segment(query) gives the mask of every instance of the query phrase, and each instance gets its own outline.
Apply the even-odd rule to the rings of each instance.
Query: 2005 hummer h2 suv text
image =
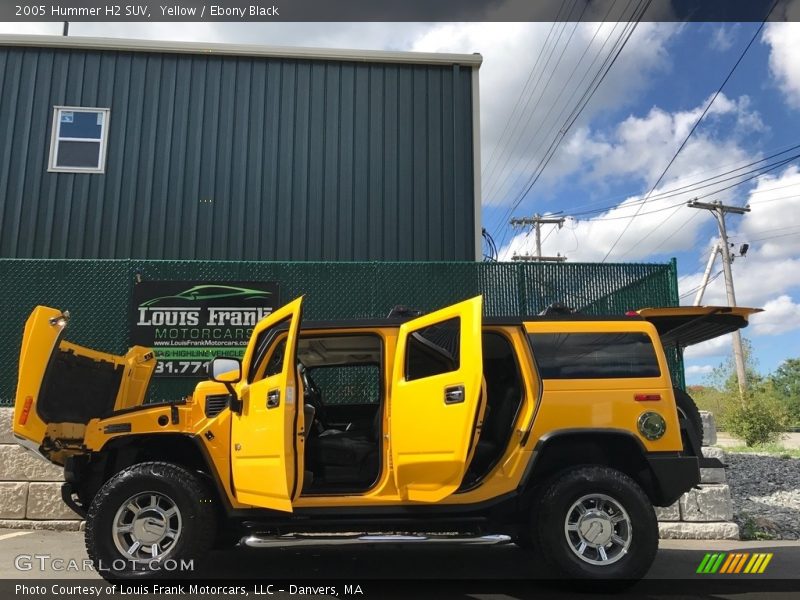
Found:
[[[143,403],[156,360],[150,348],[134,347],[123,357],[99,352],[63,340],[69,314],[37,306],[26,323],[21,351],[13,429],[20,443],[65,468],[64,501],[86,519],[86,550],[95,564],[115,565],[106,577],[146,577],[160,560],[200,558],[213,546],[237,541],[256,548],[279,544],[471,539],[472,543],[511,541],[534,552],[561,577],[638,579],[648,571],[657,550],[658,532],[653,506],[668,506],[699,482],[701,424],[691,398],[673,387],[663,346],[683,347],[745,326],[754,309],[701,307],[645,309],[631,315],[605,318],[563,314],[501,319],[482,319],[482,298],[477,297],[420,317],[301,323],[302,299],[292,301],[257,323],[242,361],[218,357],[209,365],[211,380],[199,383],[191,397],[168,403]]]

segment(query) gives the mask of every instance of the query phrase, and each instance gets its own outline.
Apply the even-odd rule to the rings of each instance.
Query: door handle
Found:
[[[280,403],[280,390],[273,390],[269,392],[268,391],[266,407],[269,409],[278,407]]]
[[[465,390],[463,385],[459,385],[457,386],[453,386],[445,389],[444,403],[448,405],[452,404],[463,403],[465,399]]]

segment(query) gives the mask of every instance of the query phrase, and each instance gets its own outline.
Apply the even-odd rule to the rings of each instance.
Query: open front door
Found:
[[[472,444],[477,433],[482,379],[481,319],[482,299],[477,297],[410,321],[400,327],[394,364],[390,405],[390,433],[392,465],[396,485],[402,497],[413,501],[432,502],[440,501],[457,490],[464,476]]]
[[[240,502],[266,508],[291,512],[293,499],[302,487],[303,465],[303,438],[304,434],[303,411],[298,409],[296,350],[301,314],[302,298],[298,298],[270,315],[256,325],[243,361],[243,381],[238,387],[238,394],[241,401],[241,412],[232,415],[231,446],[232,477],[236,497]]]

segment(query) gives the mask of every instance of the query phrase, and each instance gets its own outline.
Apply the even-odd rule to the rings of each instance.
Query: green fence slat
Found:
[[[485,316],[513,316],[537,313],[553,302],[561,302],[589,314],[618,314],[647,306],[678,306],[675,263],[656,264],[517,263],[380,262],[265,262],[116,260],[50,260],[0,259],[0,341],[0,405],[13,405],[19,348],[25,320],[33,308],[40,304],[70,310],[73,316],[67,338],[76,343],[115,353],[124,353],[129,344],[129,302],[135,280],[278,281],[282,302],[305,294],[304,317],[310,319],[333,319],[383,317],[397,304],[428,311],[483,293]],[[189,394],[197,380],[156,378],[151,386],[150,399],[173,399]],[[668,356],[674,383],[683,385],[683,366],[679,356]]]

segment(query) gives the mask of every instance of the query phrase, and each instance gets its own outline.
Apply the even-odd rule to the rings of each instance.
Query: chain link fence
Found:
[[[225,282],[230,281],[274,281],[279,283],[281,304],[305,294],[304,315],[308,320],[383,317],[397,304],[428,311],[483,293],[485,316],[535,315],[553,302],[561,302],[588,314],[619,314],[642,307],[679,305],[675,262],[660,264],[503,263],[375,263],[257,262],[117,260],[44,260],[0,259],[0,341],[0,405],[12,405],[17,378],[17,362],[25,320],[36,304],[71,310],[72,318],[67,338],[75,343],[118,354],[126,351],[129,345],[130,299],[136,280]],[[150,400],[172,399],[190,393],[198,379],[156,379],[150,389]],[[675,384],[683,386],[683,368],[678,356],[669,356]]]

